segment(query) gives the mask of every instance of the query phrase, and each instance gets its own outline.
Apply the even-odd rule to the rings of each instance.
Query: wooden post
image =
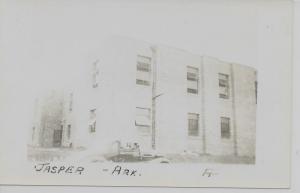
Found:
[[[157,74],[157,50],[156,48],[152,46],[151,48],[152,52],[152,132],[151,139],[152,149],[156,150],[156,92]]]

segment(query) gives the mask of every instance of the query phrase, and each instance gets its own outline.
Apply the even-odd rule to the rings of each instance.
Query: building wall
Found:
[[[158,47],[158,78],[157,84],[159,85],[157,92],[164,94],[157,99],[157,110],[158,150],[165,153],[183,152],[184,150],[201,151],[202,145],[201,136],[195,137],[189,137],[187,128],[188,124],[187,120],[189,112],[201,114],[201,95],[200,93],[196,95],[187,93],[187,67],[188,65],[200,68],[201,62],[201,58],[199,57],[188,56],[188,54],[177,49],[172,49],[165,47]],[[201,128],[199,134],[201,133]]]
[[[103,125],[111,125],[111,130],[107,132],[110,137],[123,141],[130,142],[138,142],[145,149],[151,149],[151,135],[141,135],[134,125],[136,107],[152,108],[152,84],[148,86],[137,85],[135,81],[136,77],[136,65],[137,55],[142,55],[155,58],[157,73],[156,82],[157,86],[155,95],[161,95],[155,100],[156,106],[155,125],[156,123],[155,141],[156,151],[161,152],[168,153],[188,151],[192,152],[214,154],[218,155],[223,154],[254,155],[255,139],[255,114],[256,106],[253,101],[243,105],[245,98],[255,100],[254,84],[256,77],[250,75],[255,73],[254,69],[221,61],[215,58],[195,55],[181,50],[168,47],[151,45],[146,43],[127,40],[119,39],[110,44],[110,54],[106,54],[106,63],[110,68],[110,74],[115,75],[108,77],[110,84],[103,93],[111,93],[110,101],[112,105],[106,107],[104,112],[111,112],[111,115],[117,120]],[[193,94],[187,93],[187,83],[186,76],[187,66],[197,67],[199,70],[198,94]],[[188,113],[195,113],[199,114],[199,136],[188,136],[188,126],[187,117]],[[219,98],[219,83],[218,74],[221,73],[229,75],[229,98],[225,99]],[[227,139],[221,138],[220,117],[226,117],[230,118],[230,137]],[[123,132],[119,136],[118,132]],[[105,76],[102,81],[105,82]],[[245,80],[244,76],[248,76]],[[113,58],[110,62],[110,57]]]
[[[104,43],[98,59],[94,64],[98,70],[97,86],[93,87],[92,70],[84,75],[85,77],[81,87],[74,86],[73,93],[72,112],[68,108],[70,91],[66,92],[64,97],[63,126],[63,141],[62,146],[67,147],[83,148],[99,152],[112,152],[116,150],[117,142],[121,142],[123,146],[127,143],[139,143],[143,152],[155,151],[162,153],[173,153],[192,152],[200,154],[227,155],[255,156],[255,130],[256,110],[255,91],[256,71],[251,68],[237,64],[225,62],[212,57],[195,55],[182,50],[165,46],[153,45],[144,42],[121,38],[113,38]],[[149,85],[140,85],[136,83],[137,71],[137,55],[151,57],[151,73]],[[147,108],[151,109],[151,128],[150,133],[143,133],[136,127],[136,107]],[[187,93],[187,66],[198,68],[198,94]],[[198,136],[188,136],[188,113],[195,113],[199,115],[199,128]],[[219,98],[219,73],[228,75],[229,91],[228,99]],[[226,117],[230,119],[230,137],[225,138],[221,136],[221,117]],[[91,110],[96,110],[96,128],[94,132],[90,131]],[[71,133],[68,137],[68,125],[71,125]],[[154,81],[157,88],[153,90]],[[155,123],[155,131],[151,130]]]
[[[234,154],[234,150],[233,125],[232,123],[234,119],[232,109],[232,103],[233,101],[231,84],[229,84],[229,99],[224,99],[219,97],[219,79],[218,75],[221,73],[229,75],[229,83],[233,82],[232,81],[232,75],[230,72],[230,65],[220,61],[214,58],[203,56],[203,70],[204,92],[204,101],[205,108],[204,112],[205,116],[205,123],[206,145],[206,152],[210,154]],[[226,117],[230,118],[230,132],[231,136],[227,139],[221,138],[220,117]]]
[[[251,68],[237,64],[232,64],[234,75],[235,81],[235,101],[236,117],[237,139],[237,151],[238,155],[245,156],[250,156],[255,157],[255,150],[256,118],[256,97],[255,82],[257,79],[257,74],[255,70]]]

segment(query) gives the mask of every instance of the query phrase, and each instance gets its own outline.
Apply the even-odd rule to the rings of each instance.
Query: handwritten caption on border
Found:
[[[81,175],[86,173],[86,169],[82,166],[64,165],[56,165],[48,163],[39,163],[34,165],[34,168],[35,172],[41,173],[58,174],[68,174]],[[136,169],[129,169],[123,166],[117,165],[110,169],[106,168],[104,168],[100,171],[107,173],[109,173],[113,176],[141,176],[142,174]],[[209,168],[206,168],[202,170],[202,174],[200,174],[204,177],[210,178],[215,176],[219,174],[213,169]]]

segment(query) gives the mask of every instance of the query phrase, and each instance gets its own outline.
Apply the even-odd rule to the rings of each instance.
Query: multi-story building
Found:
[[[255,69],[243,65],[222,61],[212,57],[196,55],[183,50],[122,38],[113,38],[103,44],[103,50],[99,51],[99,58],[93,65],[92,73],[85,77],[86,87],[79,89],[70,96],[69,102],[64,102],[65,106],[71,102],[72,110],[64,110],[62,121],[62,146],[93,148],[99,152],[110,152],[117,141],[124,143],[138,143],[143,152],[155,151],[161,153],[170,153],[195,152],[201,154],[224,155],[255,156],[255,146],[257,74]]]

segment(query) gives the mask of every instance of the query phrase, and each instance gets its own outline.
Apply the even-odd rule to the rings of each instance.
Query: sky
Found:
[[[119,35],[145,41],[181,48],[196,54],[213,56],[225,60],[255,67],[257,60],[257,5],[249,3],[234,3],[230,1],[222,3],[214,1],[209,2],[192,0],[186,1],[147,1],[125,0],[106,1],[5,1],[6,9],[2,10],[3,30],[2,30],[6,54],[3,60],[7,71],[16,71],[21,74],[31,87],[59,87],[75,78],[79,79],[84,71],[98,57],[102,40],[112,35]]]
[[[234,62],[255,67],[257,63],[258,39],[257,35],[258,19],[258,6],[252,1],[226,1],[170,0],[160,1],[156,0],[150,1],[126,0],[92,0],[86,1],[72,0],[46,0],[42,1],[34,0],[21,1],[17,0],[1,0],[0,5],[0,123],[0,128],[9,128],[16,118],[17,124],[12,125],[16,131],[27,125],[30,129],[34,99],[42,93],[51,89],[59,89],[73,85],[78,85],[82,84],[84,76],[89,73],[90,67],[100,54],[101,42],[112,35],[123,36],[152,43],[161,44],[186,50],[195,54],[212,56],[230,62]],[[6,139],[15,141],[14,137],[7,134]]]

